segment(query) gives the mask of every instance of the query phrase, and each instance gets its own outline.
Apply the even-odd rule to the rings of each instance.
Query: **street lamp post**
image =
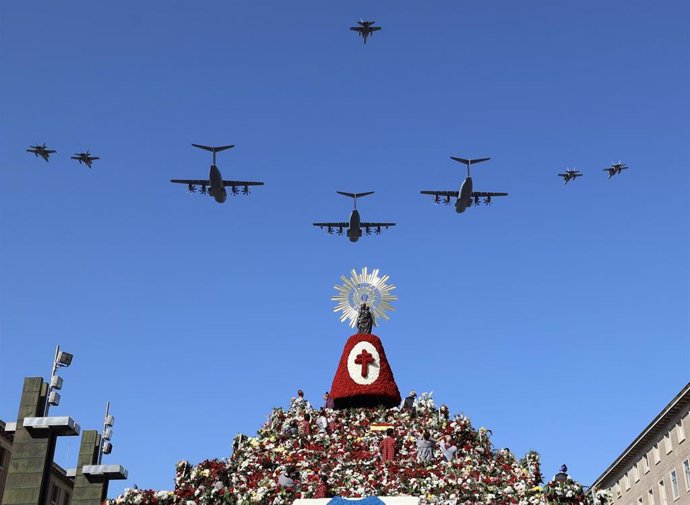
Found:
[[[58,406],[60,401],[60,396],[57,391],[62,389],[63,379],[57,375],[58,368],[70,366],[73,358],[72,354],[60,350],[60,346],[58,345],[55,352],[49,385],[48,393],[43,414],[44,418],[48,416],[49,409],[51,405]]]
[[[106,407],[102,435],[98,454],[97,463],[99,466],[102,462],[102,458],[103,454],[110,454],[112,450],[112,444],[110,441],[112,437],[112,428],[114,424],[114,416],[109,414],[109,409],[110,405],[108,400]]]

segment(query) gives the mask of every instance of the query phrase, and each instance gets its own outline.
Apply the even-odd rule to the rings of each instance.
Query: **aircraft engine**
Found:
[[[195,185],[191,184],[188,184],[188,190],[190,193],[194,193],[196,192],[196,188]]]
[[[249,195],[250,193],[250,191],[249,186],[247,186],[245,185],[242,190],[242,194],[245,195]]]
[[[233,195],[233,196],[238,194],[239,192],[239,190],[237,186],[232,186],[231,188],[231,192]]]

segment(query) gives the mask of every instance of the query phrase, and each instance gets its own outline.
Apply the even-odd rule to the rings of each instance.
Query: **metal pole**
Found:
[[[109,402],[110,401],[106,402],[106,407],[104,420],[102,433],[99,445],[99,449],[97,461],[97,464],[100,465],[102,460],[104,440],[103,437],[107,428],[107,422],[109,414]]]
[[[50,380],[45,403],[44,413],[43,414],[46,418],[48,415],[50,405],[49,401],[50,395],[53,389],[52,385],[53,377],[55,376],[57,368],[57,362],[60,350],[60,346],[58,345],[55,352],[51,373]]]

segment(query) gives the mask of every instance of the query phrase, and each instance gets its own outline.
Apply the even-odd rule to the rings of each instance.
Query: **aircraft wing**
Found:
[[[223,180],[223,185],[227,187],[228,186],[234,186],[238,187],[245,186],[257,186],[264,185],[264,182],[244,181]]]
[[[508,193],[502,192],[473,192],[471,197],[487,197],[504,196],[508,196]]]
[[[325,227],[338,228],[348,228],[349,226],[349,222],[326,222],[322,223],[313,223],[313,226],[318,226],[321,228]]]
[[[371,32],[376,31],[378,31],[382,29],[382,27],[370,27],[369,29]]]
[[[98,160],[101,158],[99,157],[89,157],[89,158],[91,161]]]
[[[187,184],[188,185],[210,186],[210,181],[208,180],[189,180],[171,179],[170,182],[173,183]]]
[[[363,30],[363,28],[361,27],[351,27],[349,28],[353,31],[360,32],[360,34]]]
[[[428,195],[438,196],[451,197],[456,197],[456,199],[459,195],[459,191],[420,191],[421,194]]]
[[[379,227],[384,228],[388,228],[396,225],[396,223],[389,223],[369,222],[361,222],[360,224],[360,228],[374,228]]]
[[[48,154],[52,154],[58,152],[55,150],[46,150],[45,152]]]

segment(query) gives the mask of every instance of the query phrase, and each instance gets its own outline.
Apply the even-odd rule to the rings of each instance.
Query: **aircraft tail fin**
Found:
[[[219,146],[215,147],[207,146],[196,144],[192,144],[192,146],[205,150],[215,153],[229,149],[235,147],[234,145]]]
[[[347,196],[355,199],[358,198],[370,195],[374,193],[373,191],[369,192],[357,193],[352,193],[337,191],[337,193],[343,195],[343,196]]]
[[[472,165],[485,161],[492,159],[489,157],[485,158],[473,159],[465,159],[451,156],[451,159],[459,162],[469,166],[471,163]]]

